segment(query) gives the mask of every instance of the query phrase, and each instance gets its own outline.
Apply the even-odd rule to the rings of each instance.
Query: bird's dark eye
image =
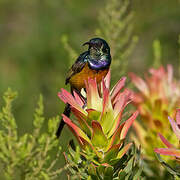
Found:
[[[103,47],[102,51],[105,53],[108,53],[108,49],[104,47]]]
[[[103,45],[101,44],[103,43],[99,42],[95,45],[99,48]]]

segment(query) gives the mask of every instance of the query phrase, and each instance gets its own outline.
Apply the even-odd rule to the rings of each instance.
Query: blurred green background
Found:
[[[66,88],[64,82],[66,73],[70,66],[70,62],[68,54],[61,42],[61,37],[65,34],[69,37],[69,41],[73,48],[79,53],[85,50],[81,45],[86,41],[93,37],[95,29],[98,28],[98,19],[99,11],[103,9],[105,5],[105,0],[98,1],[94,0],[33,0],[29,1],[21,0],[16,1],[12,0],[0,0],[0,95],[10,87],[14,90],[17,90],[19,95],[13,110],[16,117],[20,135],[26,132],[31,132],[32,128],[32,122],[34,109],[40,93],[44,96],[45,110],[45,115],[47,118],[62,113],[64,105],[57,97],[57,92],[62,88]],[[133,21],[134,25],[134,34],[138,36],[139,40],[129,58],[129,63],[128,70],[141,74],[146,71],[153,63],[153,55],[152,44],[154,39],[159,39],[162,47],[162,61],[163,65],[170,63],[174,65],[177,76],[179,61],[179,52],[178,37],[180,33],[180,1],[176,0],[153,0],[149,1],[139,0],[133,0],[131,8],[135,13]],[[69,138],[69,132],[66,127],[62,135],[63,143],[63,149],[65,149]],[[2,105],[2,97],[0,103]]]

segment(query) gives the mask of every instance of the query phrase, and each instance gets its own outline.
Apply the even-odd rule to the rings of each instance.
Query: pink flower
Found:
[[[178,158],[180,158],[180,149],[175,148],[174,145],[173,145],[167,140],[159,133],[159,136],[160,138],[167,148],[155,148],[154,151],[159,154],[165,155],[174,156]],[[169,121],[173,130],[173,131],[178,139],[180,140],[180,109],[178,109],[176,115],[176,122],[170,117],[169,116]]]
[[[102,163],[111,163],[115,159],[120,159],[128,150],[132,144],[132,142],[124,146],[123,143],[129,129],[136,118],[138,114],[138,111],[134,112],[126,121],[122,121],[123,112],[125,108],[131,101],[131,92],[126,89],[122,91],[122,89],[124,86],[126,78],[125,77],[121,78],[111,91],[109,90],[110,82],[110,74],[109,72],[105,80],[102,80],[101,88],[99,90],[95,79],[89,79],[86,83],[86,96],[87,100],[86,104],[78,94],[74,91],[72,95],[62,88],[58,95],[62,101],[71,105],[72,112],[76,118],[76,121],[73,121],[64,115],[62,115],[65,123],[66,123],[77,139],[79,143],[84,150],[84,153],[88,156],[89,152],[93,153],[100,161]],[[93,163],[98,164],[94,159]]]
[[[171,65],[167,65],[167,72],[163,66],[162,65],[159,69],[155,69],[153,68],[149,69],[150,76],[145,75],[145,80],[144,80],[133,73],[129,73],[129,75],[132,81],[137,88],[140,92],[138,93],[134,93],[134,97],[133,101],[138,105],[136,106],[141,106],[141,104],[148,100],[152,103],[158,99],[159,99],[164,103],[168,104],[167,103],[171,102],[171,105],[175,105],[180,102],[180,82],[175,81],[173,78],[173,69]]]
[[[174,109],[180,106],[180,82],[173,78],[173,69],[171,65],[167,65],[167,70],[162,65],[160,68],[156,69],[153,68],[149,69],[149,73],[144,75],[143,79],[139,77],[133,73],[130,73],[130,77],[133,83],[137,89],[137,91],[132,92],[132,99],[135,106],[139,111],[141,117],[140,121],[136,121],[133,125],[136,135],[132,137],[137,143],[142,145],[145,158],[154,159],[153,149],[158,146],[160,142],[157,138],[157,131],[165,135],[171,141],[175,144],[175,136],[172,132],[171,128],[168,122],[168,115],[173,117],[175,113]]]

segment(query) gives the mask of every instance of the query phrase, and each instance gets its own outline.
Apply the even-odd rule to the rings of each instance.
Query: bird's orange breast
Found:
[[[97,70],[93,70],[89,68],[88,63],[86,63],[86,64],[82,70],[82,71],[74,75],[70,78],[69,82],[71,85],[73,87],[79,90],[83,88],[85,88],[85,81],[89,80],[87,79],[89,78],[94,79],[96,78],[97,83],[101,82],[102,78],[105,77],[108,72],[109,69]]]

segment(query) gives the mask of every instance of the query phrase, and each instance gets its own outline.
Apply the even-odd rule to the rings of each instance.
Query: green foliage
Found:
[[[77,57],[78,57],[78,53],[70,46],[68,40],[68,36],[67,35],[63,35],[61,38],[61,41],[65,49],[68,53],[69,59],[69,63],[70,61],[69,65],[72,65]]]
[[[78,145],[75,149],[71,140],[69,148],[69,154],[65,154],[66,161],[68,164],[69,175],[67,175],[73,179],[78,179],[87,180],[85,179],[94,180],[136,180],[140,178],[141,176],[142,170],[142,166],[140,158],[140,151],[133,145],[126,155],[125,155],[119,160],[115,162],[113,166],[105,165],[107,164],[102,164],[98,166],[95,166],[92,162],[93,157],[89,157],[89,159],[87,159],[84,155],[83,150],[82,153]]]
[[[45,118],[43,116],[44,109],[43,106],[43,99],[41,95],[38,103],[38,107],[35,109],[33,125],[34,125],[34,129],[32,133],[27,133],[21,136],[18,135],[18,130],[16,122],[12,112],[12,103],[18,94],[9,89],[4,95],[5,105],[0,113],[0,123],[1,127],[0,134],[0,163],[2,164],[4,177],[6,179],[19,179],[26,179],[30,180],[39,179],[54,179],[62,172],[63,168],[55,168],[56,163],[59,159],[59,155],[60,151],[58,140],[55,136],[55,133],[59,119],[59,117],[54,117],[48,120],[48,128],[47,132],[42,132],[42,127],[45,122]],[[53,161],[49,153],[53,150],[56,152],[56,156]],[[23,119],[26,120],[26,118]]]
[[[168,172],[173,176],[175,180],[176,180],[180,179],[180,175],[179,168],[178,167],[174,169],[169,165],[165,162],[164,161],[159,154],[156,154],[156,156],[158,160],[161,164],[167,171]]]
[[[161,45],[159,40],[154,40],[153,42],[153,46],[154,60],[154,65],[152,65],[156,68],[159,68],[161,64],[161,55],[162,57],[161,53],[162,55],[161,49]]]
[[[106,7],[101,10],[99,17],[99,27],[96,31],[96,34],[101,37],[105,38],[110,45],[113,62],[112,65],[113,74],[117,74],[118,71],[118,76],[120,76],[124,75],[127,71],[128,62],[128,58],[132,51],[138,39],[138,37],[133,35],[133,19],[134,13],[130,8],[131,4],[131,0],[113,0],[111,1],[107,1],[105,6]]]
[[[179,74],[179,78],[180,76],[180,34],[178,38],[179,50],[179,64],[178,62],[179,66],[179,70],[178,68]]]

